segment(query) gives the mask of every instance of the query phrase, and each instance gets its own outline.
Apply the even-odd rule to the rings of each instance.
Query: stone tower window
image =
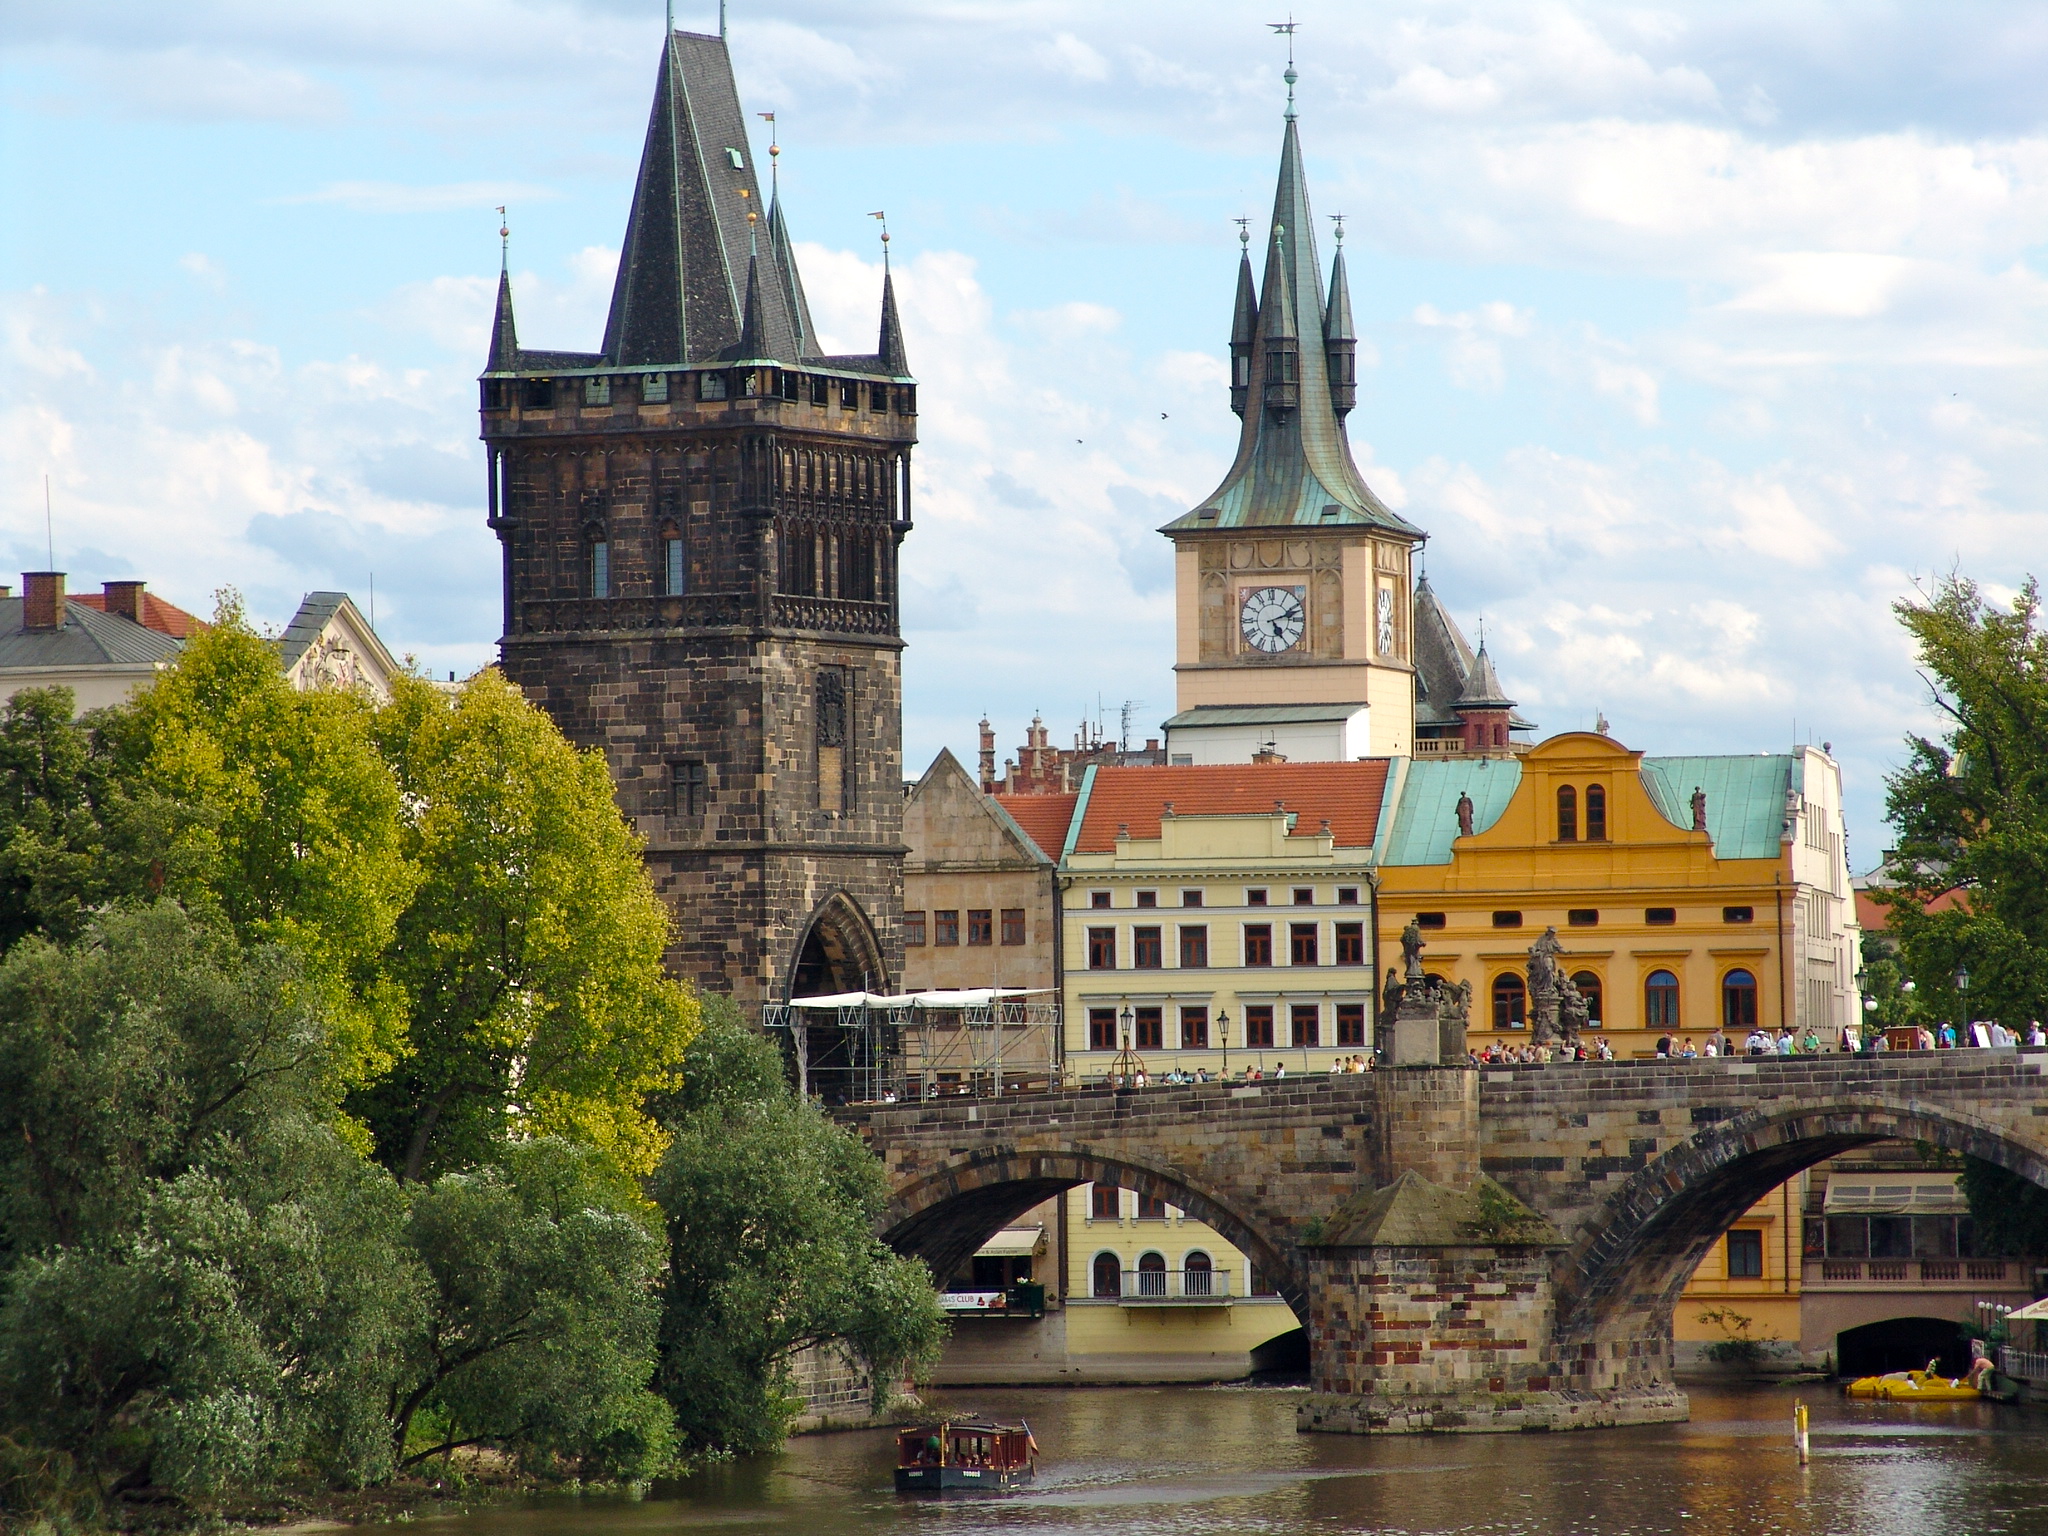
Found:
[[[679,530],[671,523],[662,529],[662,567],[664,579],[663,587],[664,595],[681,596],[687,592],[687,548]]]
[[[818,784],[818,805],[821,810],[837,815],[847,808],[846,778],[848,765],[850,687],[846,668],[826,667],[818,670],[816,688],[816,705]]]
[[[588,581],[589,595],[593,598],[608,598],[611,594],[611,575],[609,567],[609,541],[599,532],[590,536],[588,543]]]

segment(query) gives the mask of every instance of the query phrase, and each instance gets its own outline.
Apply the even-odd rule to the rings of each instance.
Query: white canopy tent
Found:
[[[863,1007],[881,1009],[917,1007],[936,1009],[964,1009],[989,1007],[994,1001],[1043,994],[1054,990],[1016,987],[990,987],[970,989],[940,990],[894,995],[855,992],[791,999],[786,1006],[809,1010],[834,1010]]]

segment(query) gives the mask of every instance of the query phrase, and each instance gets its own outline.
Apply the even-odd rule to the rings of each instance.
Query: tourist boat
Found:
[[[898,1492],[997,1491],[1018,1487],[1033,1478],[1037,1445],[1027,1422],[1004,1423],[971,1416],[900,1430],[895,1485]]]
[[[1964,1378],[1951,1378],[1938,1373],[1936,1361],[1930,1360],[1926,1370],[1910,1370],[1860,1378],[1850,1383],[1844,1390],[1846,1397],[1897,1402],[1947,1402],[1977,1400],[1984,1395]]]

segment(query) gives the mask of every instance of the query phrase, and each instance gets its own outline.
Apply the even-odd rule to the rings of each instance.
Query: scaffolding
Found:
[[[993,1097],[1044,1091],[1060,1085],[1061,1069],[1061,1006],[1032,988],[983,988],[886,996],[860,992],[799,999],[763,1007],[762,1026],[785,1041],[800,1091],[829,1103],[894,1102],[946,1097]]]

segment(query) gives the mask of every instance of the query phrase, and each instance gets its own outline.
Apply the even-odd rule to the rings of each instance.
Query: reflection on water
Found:
[[[886,1530],[906,1536],[1080,1536],[1371,1531],[1396,1536],[1517,1536],[1522,1533],[1820,1536],[1943,1536],[2048,1532],[2048,1412],[1979,1404],[1905,1406],[1846,1402],[1824,1387],[1746,1391],[1695,1389],[1691,1423],[1585,1433],[1381,1438],[1297,1435],[1293,1427],[1296,1391],[1242,1388],[1058,1389],[947,1392],[946,1406],[1029,1419],[1043,1448],[1038,1480],[1028,1492],[999,1498],[900,1498],[890,1491],[894,1441],[880,1432],[801,1438],[780,1455],[729,1466],[646,1499],[554,1499],[435,1524],[451,1536],[635,1536],[655,1532],[726,1529],[764,1536],[861,1536]],[[1789,1429],[1796,1397],[1812,1408],[1813,1464],[1797,1465]]]

